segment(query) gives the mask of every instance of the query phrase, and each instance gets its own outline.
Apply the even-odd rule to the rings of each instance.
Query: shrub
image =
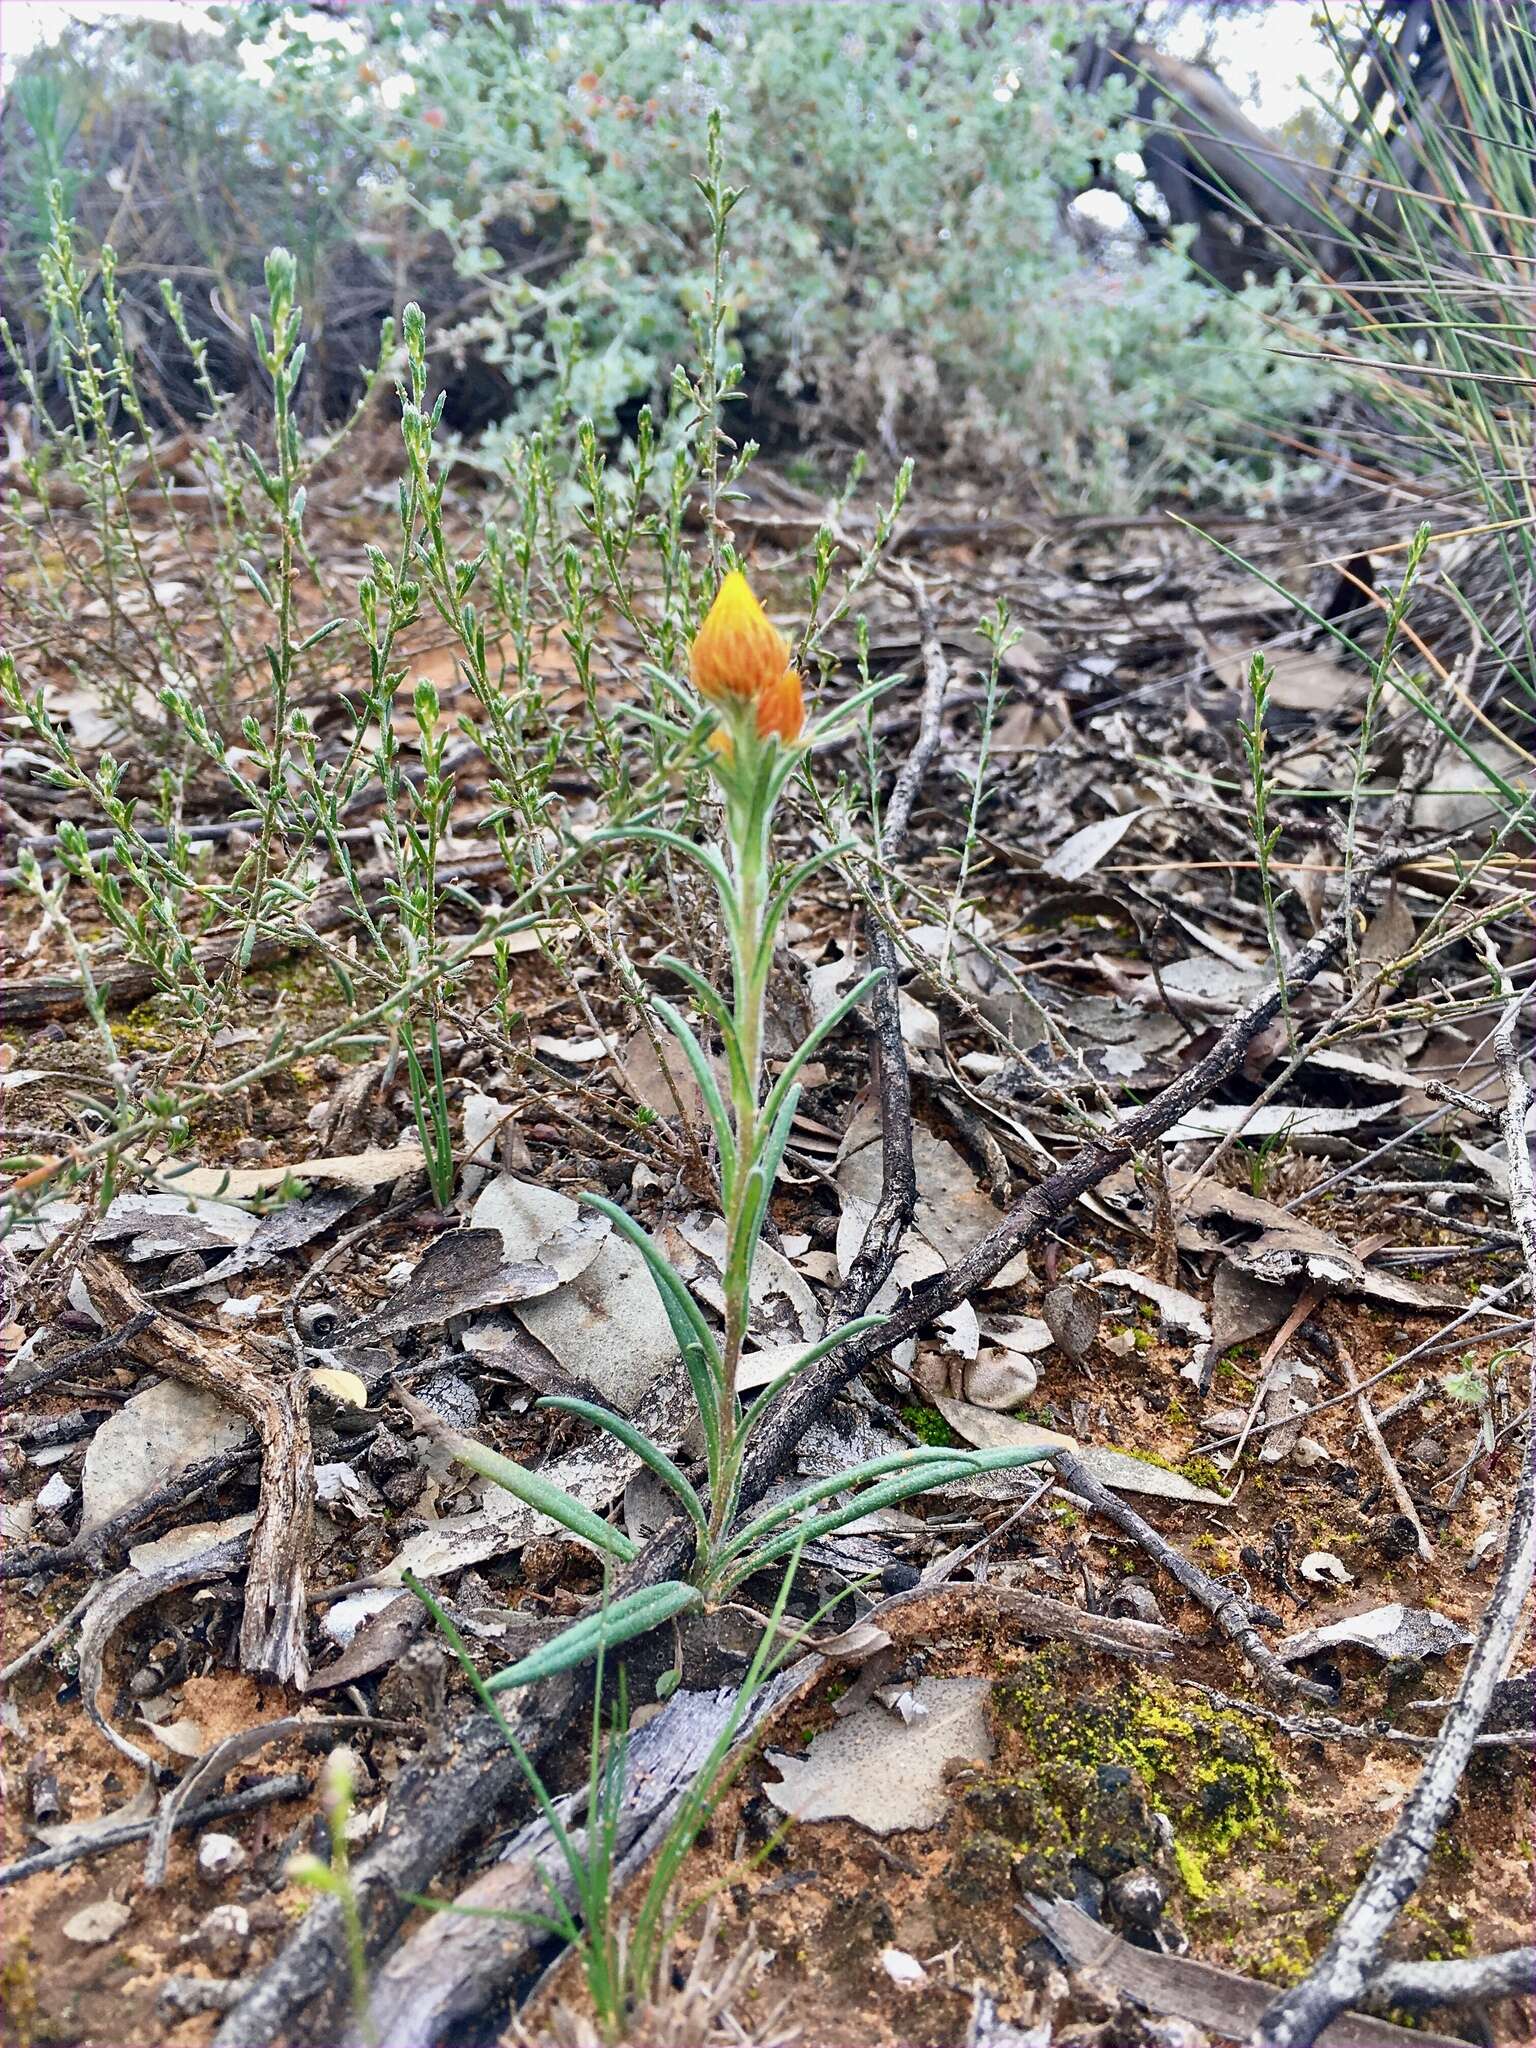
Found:
[[[1126,81],[1074,89],[1073,48],[1096,14],[1057,7],[794,6],[435,10],[426,34],[419,15],[393,10],[318,32],[285,22],[256,39],[249,10],[235,10],[218,54],[131,31],[34,64],[22,75],[4,176],[8,216],[43,223],[42,183],[64,174],[76,213],[98,235],[149,214],[144,250],[124,248],[124,269],[178,272],[223,384],[239,371],[257,389],[234,316],[258,291],[260,255],[275,240],[294,249],[301,297],[321,314],[306,381],[310,423],[354,395],[376,319],[413,293],[444,332],[451,426],[468,436],[495,420],[481,453],[489,465],[547,415],[556,395],[610,436],[661,393],[691,344],[709,280],[709,247],[692,200],[707,112],[722,110],[726,153],[750,188],[732,223],[732,296],[725,345],[744,360],[754,431],[878,438],[890,449],[952,450],[1027,469],[1072,500],[1106,502],[1155,490],[1247,495],[1273,471],[1243,452],[1255,408],[1288,419],[1313,407],[1326,386],[1316,368],[1268,349],[1265,318],[1293,298],[1285,281],[1227,296],[1199,280],[1180,246],[1098,260],[1073,232],[1071,198],[1136,150]],[[5,259],[11,304],[26,303],[40,236],[23,231]],[[154,209],[124,203],[152,175]],[[146,291],[139,316],[152,332],[160,314]]]

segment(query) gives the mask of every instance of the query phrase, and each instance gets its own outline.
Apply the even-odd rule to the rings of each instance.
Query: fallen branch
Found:
[[[124,1547],[124,1541],[153,1518],[183,1506],[231,1472],[251,1460],[253,1452],[247,1443],[213,1455],[185,1469],[166,1485],[140,1496],[117,1514],[60,1546],[32,1545],[12,1550],[0,1557],[0,1583],[44,1573],[56,1574],[81,1569],[99,1572],[111,1554]]]
[[[92,1253],[79,1268],[95,1311],[108,1322],[126,1325],[149,1310],[149,1319],[121,1344],[123,1353],[138,1363],[210,1393],[249,1421],[261,1442],[261,1478],[257,1520],[252,1532],[240,1648],[242,1670],[302,1689],[308,1674],[305,1566],[314,1499],[313,1464],[306,1392],[298,1374],[278,1374],[243,1363],[233,1342],[227,1344],[151,1309],[109,1258]]]
[[[889,925],[872,903],[866,907],[865,926],[872,962],[883,973],[872,1000],[879,1059],[878,1080],[882,1136],[882,1184],[880,1198],[828,1315],[828,1328],[861,1316],[887,1279],[915,1212],[917,1193],[913,1154],[911,1085],[900,1016],[899,963]],[[918,616],[925,671],[918,740],[896,778],[884,816],[879,849],[882,867],[900,858],[909,835],[912,810],[921,781],[939,747],[949,673],[933,612],[921,583],[913,575],[906,578]]]
[[[487,1871],[458,1896],[454,1911],[433,1913],[385,1964],[370,1987],[367,2035],[352,2033],[348,2041],[436,2042],[456,2023],[482,2012],[507,1985],[531,1970],[550,1941],[547,1925],[554,1893],[575,1911],[575,1887],[550,1825],[540,1816],[526,1826]],[[619,1810],[613,1820],[611,1893],[615,1894],[644,1867],[661,1843],[735,1708],[734,1690],[678,1694],[627,1743]],[[821,1657],[803,1658],[768,1683],[748,1707],[730,1753],[734,1758],[790,1699],[803,1696],[826,1668]],[[585,1842],[584,1789],[555,1803],[579,1846]]]
[[[84,1858],[91,1857],[146,1839],[157,1823],[153,1820],[129,1821],[91,1837],[40,1850],[0,1868],[0,1889],[46,1871],[64,1868]],[[304,1796],[309,1790],[309,1779],[300,1773],[288,1773],[231,1795],[208,1802],[175,1817],[172,1824],[177,1830],[243,1815],[261,1807]]]
[[[1061,1451],[1051,1461],[1064,1487],[1085,1500],[1124,1531],[1206,1609],[1272,1692],[1280,1696],[1303,1695],[1331,1703],[1335,1695],[1326,1687],[1289,1671],[1262,1640],[1246,1601],[1185,1556],[1126,1503],[1091,1474],[1073,1451]]]
[[[1414,1788],[1312,1971],[1265,2010],[1255,2037],[1268,2048],[1309,2048],[1331,2020],[1362,1995],[1387,1934],[1422,1880],[1516,1634],[1521,1608],[1536,1566],[1536,1428],[1529,1427],[1499,1574],[1456,1694]],[[1504,1120],[1509,1165],[1510,1207],[1532,1292],[1531,1387],[1536,1394],[1536,1192],[1526,1120],[1530,1088],[1515,1037],[1522,1003],[1517,999],[1506,1007],[1492,1042],[1507,1091]]]
[[[1175,2015],[1224,2040],[1249,2041],[1271,1987],[1261,1981],[1187,1956],[1158,1954],[1121,1939],[1071,1901],[1029,1895],[1025,1909],[1071,1970],[1080,1970],[1156,2012]],[[1352,2011],[1320,2036],[1322,2048],[1466,2048],[1451,2037],[1408,2029]]]

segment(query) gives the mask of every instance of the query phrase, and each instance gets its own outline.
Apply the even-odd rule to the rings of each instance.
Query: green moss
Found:
[[[1193,1484],[1218,1492],[1225,1492],[1225,1476],[1210,1459],[1199,1457],[1190,1457],[1181,1462],[1175,1469]]]
[[[930,1406],[912,1404],[900,1409],[901,1418],[923,1444],[944,1447],[954,1447],[959,1441],[941,1414]]]
[[[1173,1853],[1180,1877],[1189,1895],[1194,1900],[1199,1901],[1208,1897],[1211,1889],[1205,1871],[1204,1861],[1188,1842],[1176,1837],[1173,1847]]]
[[[1272,1746],[1242,1716],[1192,1700],[1154,1678],[1128,1676],[1106,1685],[1092,1660],[1074,1649],[1057,1647],[1034,1653],[1012,1677],[993,1688],[993,1714],[1000,1725],[999,1758],[1019,1754],[1019,1777],[1069,1794],[1082,1789],[1072,1774],[1081,1774],[1093,1791],[1085,1803],[1060,1807],[1056,1836],[1066,1838],[1082,1861],[1091,1815],[1102,1805],[1105,1787],[1129,1775],[1129,1785],[1166,1815],[1174,1830],[1174,1858],[1191,1900],[1206,1898],[1217,1881],[1207,1868],[1240,1848],[1281,1846],[1289,1786]]]

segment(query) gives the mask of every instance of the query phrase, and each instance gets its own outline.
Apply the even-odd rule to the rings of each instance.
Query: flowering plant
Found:
[[[657,1243],[629,1213],[600,1196],[583,1197],[639,1249],[658,1290],[689,1376],[703,1439],[707,1500],[669,1455],[630,1420],[587,1400],[553,1395],[538,1405],[577,1416],[614,1434],[662,1480],[694,1523],[696,1542],[693,1581],[665,1581],[616,1600],[492,1680],[492,1690],[527,1683],[585,1660],[713,1597],[724,1597],[758,1571],[861,1515],[954,1479],[1046,1458],[1048,1449],[963,1451],[925,1445],[869,1461],[800,1490],[737,1527],[745,1450],[763,1413],[788,1382],[840,1346],[885,1320],[863,1315],[822,1335],[744,1407],[737,1382],[749,1320],[753,1265],[800,1096],[799,1074],[814,1051],[881,979],[878,970],[859,981],[788,1057],[764,1094],[764,1012],[776,935],[797,888],[817,869],[853,850],[851,841],[828,847],[776,872],[771,832],[778,803],[809,748],[862,708],[885,684],[872,683],[832,714],[807,727],[801,679],[784,638],[762,609],[740,569],[728,571],[690,649],[693,698],[670,678],[666,686],[692,716],[688,726],[651,711],[640,714],[706,754],[723,803],[723,851],[654,824],[619,828],[596,837],[665,846],[700,867],[713,884],[728,945],[732,982],[729,1001],[693,964],[665,955],[655,963],[680,978],[723,1050],[725,1089],[694,1027],[675,1005],[656,997],[652,1007],[678,1041],[700,1089],[716,1142],[726,1238],[723,1333],[718,1335]],[[538,1475],[464,1438],[448,1437],[455,1455],[622,1562],[637,1555],[630,1539]]]

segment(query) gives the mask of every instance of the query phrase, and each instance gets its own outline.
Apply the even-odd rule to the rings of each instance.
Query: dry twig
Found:
[[[136,1362],[212,1394],[249,1421],[260,1439],[262,1458],[260,1499],[252,1537],[240,1647],[243,1669],[302,1689],[307,1677],[305,1563],[314,1499],[313,1465],[306,1392],[298,1374],[281,1374],[244,1363],[234,1345],[177,1323],[156,1310],[121,1344],[125,1354]],[[108,1321],[127,1325],[148,1307],[112,1260],[96,1253],[82,1261],[81,1274],[96,1312]]]

